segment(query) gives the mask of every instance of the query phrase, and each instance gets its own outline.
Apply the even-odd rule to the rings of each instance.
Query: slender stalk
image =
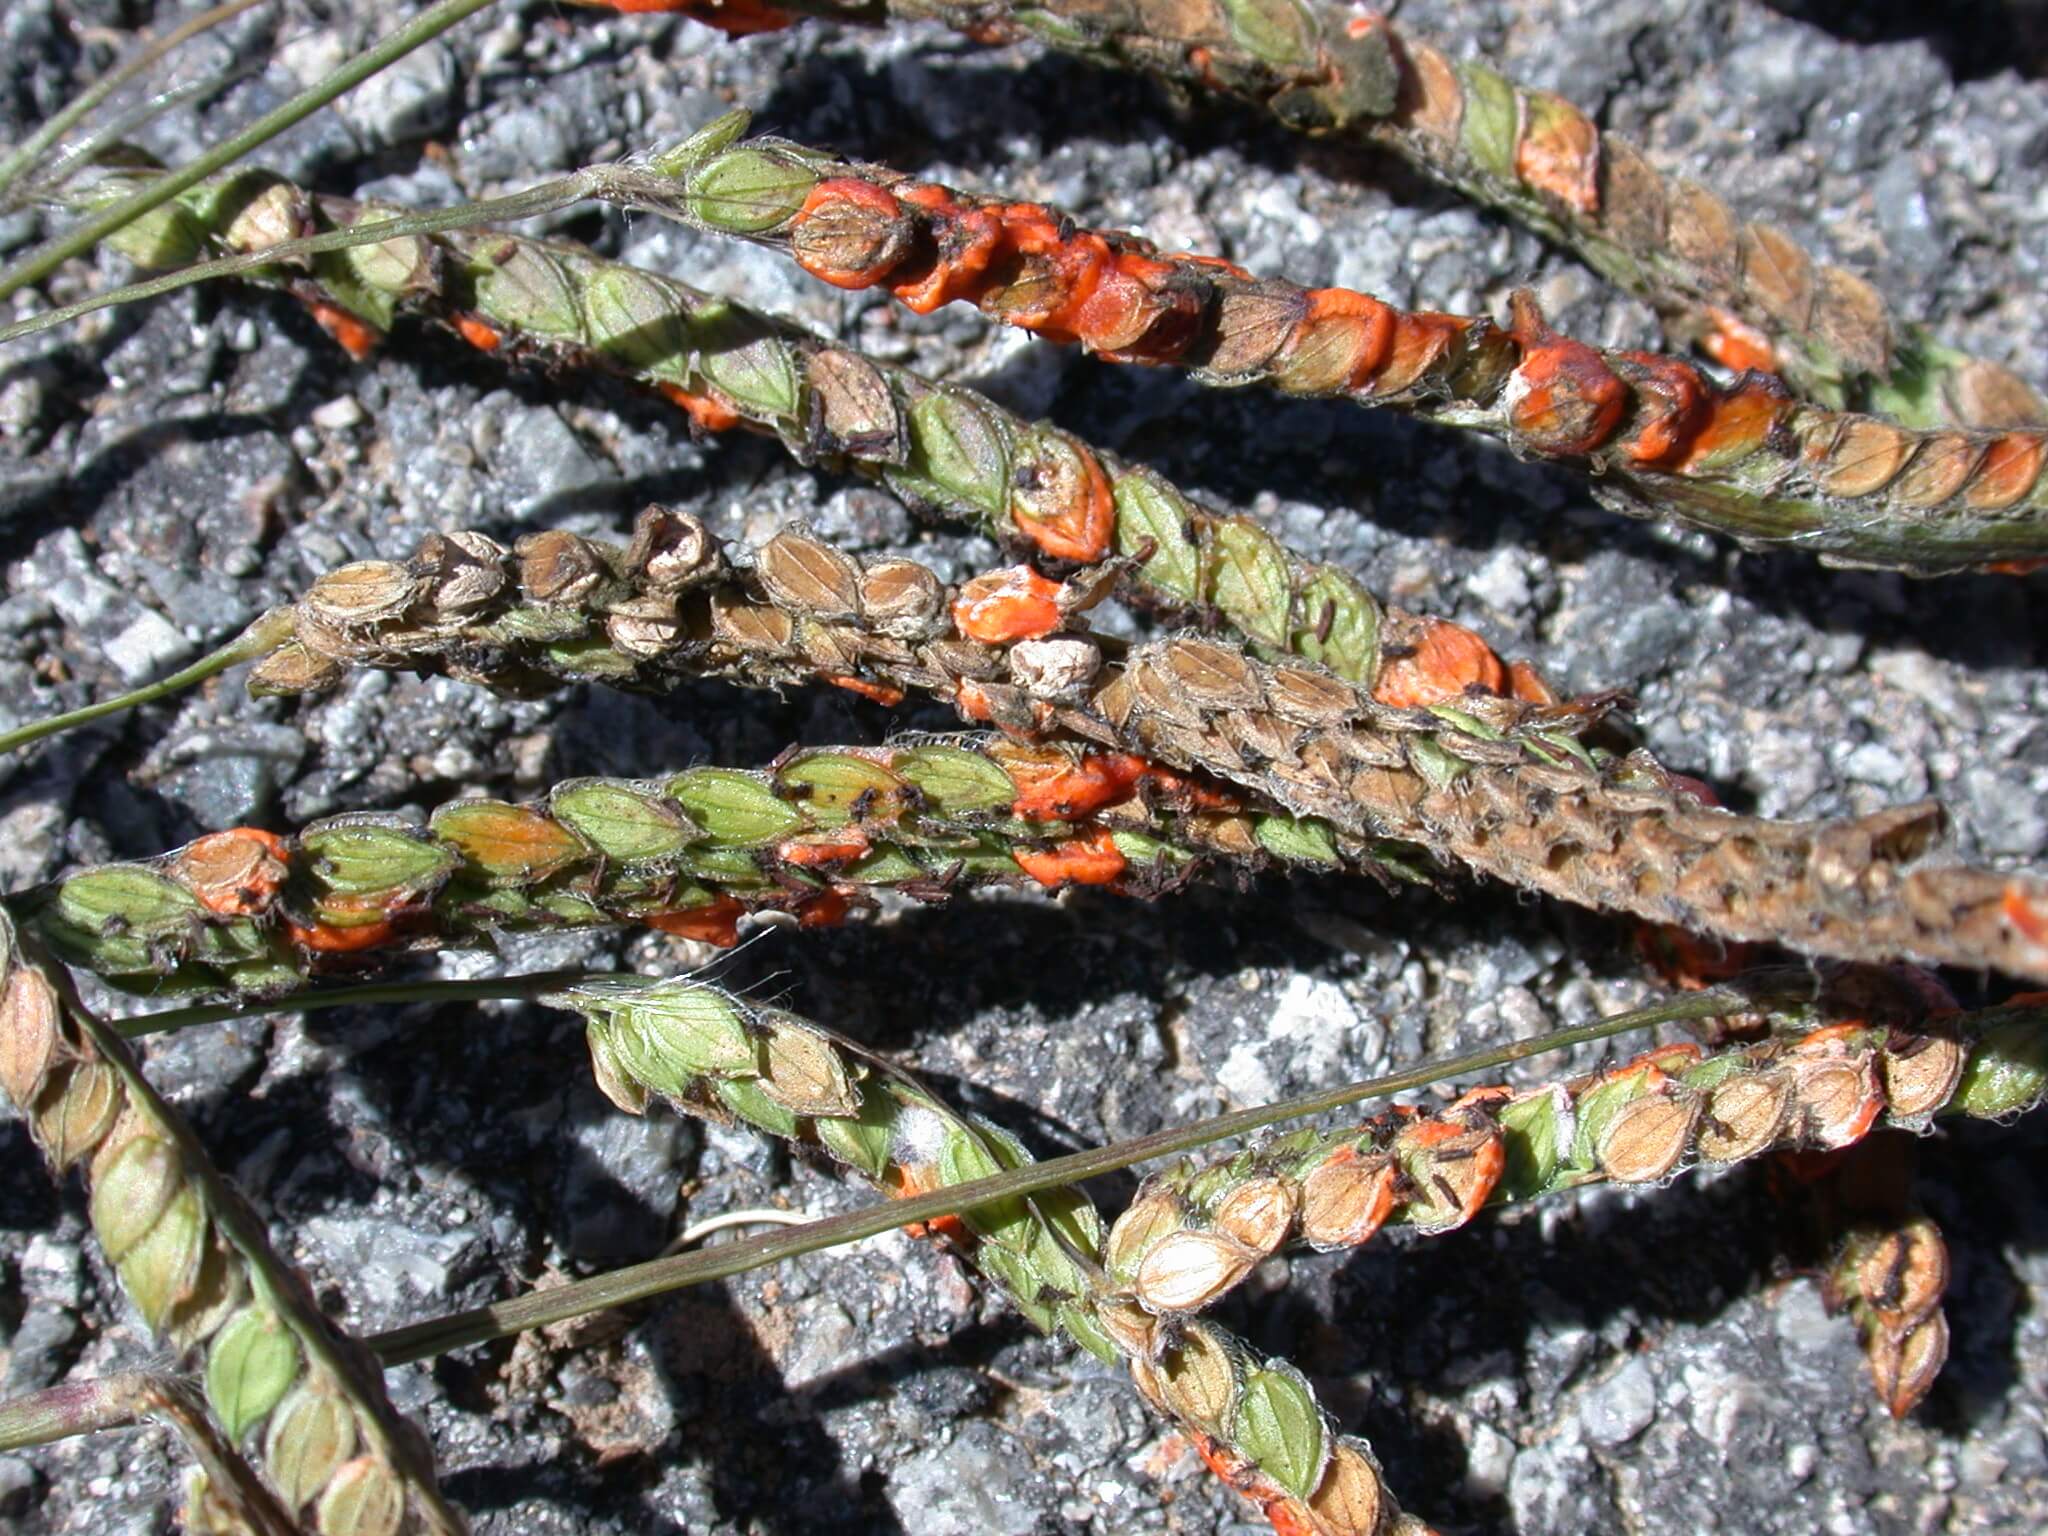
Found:
[[[0,1448],[19,1449],[73,1436],[133,1426],[156,1419],[177,1434],[193,1464],[187,1469],[183,1527],[220,1536],[302,1536],[304,1529],[285,1512],[254,1470],[212,1419],[201,1386],[189,1378],[158,1372],[131,1372],[63,1384],[0,1403]]]
[[[287,615],[275,611],[258,618],[240,636],[188,666],[156,682],[63,714],[37,720],[0,736],[0,752],[13,751],[88,723],[174,696],[238,665],[268,655],[291,636],[292,628]]]
[[[409,53],[494,2],[490,0],[439,0],[438,4],[350,60],[317,85],[304,90],[239,133],[217,144],[185,165],[85,219],[82,223],[49,241],[0,272],[0,300],[44,278],[64,262],[91,249],[94,245],[277,136]]]
[[[1122,1170],[1142,1161],[1175,1155],[1294,1119],[1307,1118],[1543,1054],[1653,1026],[1738,1013],[1790,992],[1757,994],[1733,986],[1711,989],[1589,1023],[1341,1087],[1325,1089],[917,1195],[881,1206],[835,1216],[785,1234],[770,1234],[702,1252],[672,1256],[369,1337],[365,1343],[387,1367],[404,1364],[706,1282],[733,1276],[808,1253],[865,1239],[905,1224],[933,1221],[979,1207]]]
[[[163,1393],[184,1388],[182,1378],[151,1372],[129,1372],[63,1384],[0,1401],[0,1450],[10,1451],[142,1422]]]
[[[85,1008],[58,969],[0,914],[0,1085],[25,1115],[31,1135],[58,1173],[82,1162],[88,1171],[93,1230],[146,1324],[182,1358],[203,1366],[207,1414],[222,1447],[251,1446],[264,1479],[252,1484],[261,1531],[353,1536],[369,1531],[457,1533],[465,1526],[439,1494],[423,1436],[391,1407],[371,1359],[321,1314],[304,1284],[270,1247],[262,1223],[216,1170],[188,1126],[148,1083],[120,1035]],[[244,1490],[214,1487],[213,1497],[245,1500]]]
[[[23,174],[35,166],[46,151],[122,86],[146,72],[181,44],[253,8],[264,0],[226,0],[178,25],[165,35],[142,46],[105,75],[90,85],[0,159],[0,206],[13,201],[5,196]]]
[[[466,981],[425,979],[301,990],[270,997],[243,997],[232,1002],[167,1010],[107,1021],[124,1039],[133,1040],[216,1023],[284,1013],[310,1013],[343,1007],[400,1006],[482,1001],[532,1001],[544,992],[569,987],[590,979],[590,973],[559,971]]]
[[[60,326],[94,312],[143,301],[204,282],[254,274],[271,274],[282,264],[297,264],[310,258],[456,230],[496,221],[535,217],[587,199],[603,181],[600,172],[582,172],[495,199],[488,199],[446,210],[406,213],[391,210],[370,229],[353,228],[267,243],[255,249],[182,268],[162,276],[113,289],[0,327],[0,344]],[[170,215],[151,223],[149,213],[109,238],[116,247],[138,256],[162,249],[156,242],[177,238],[181,210],[174,207]],[[154,186],[159,178],[109,180],[108,185]]]

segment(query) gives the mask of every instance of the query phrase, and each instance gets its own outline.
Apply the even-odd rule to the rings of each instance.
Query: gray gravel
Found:
[[[1851,1334],[1798,1271],[1809,1234],[1763,1172],[1565,1201],[1429,1243],[1390,1242],[1260,1279],[1226,1313],[1262,1347],[1301,1362],[1345,1426],[1371,1437],[1404,1499],[1449,1532],[2027,1532],[2048,1524],[2048,1226],[2039,1125],[1965,1128],[1919,1148],[1918,1192],[1953,1246],[1955,1356],[1925,1409],[1896,1425],[1876,1407]],[[554,226],[985,388],[1167,471],[1579,687],[1630,687],[1649,746],[1768,814],[1835,815],[1932,793],[1958,808],[1961,846],[2005,866],[2044,861],[2048,756],[2036,578],[1914,583],[1738,551],[1603,514],[1571,478],[1450,434],[1337,406],[1203,392],[1166,375],[1100,368],[953,314],[915,319],[815,286],[772,259],[652,223],[577,212]],[[0,356],[0,722],[66,708],[177,664],[338,561],[404,550],[431,528],[616,530],[658,496],[749,538],[803,516],[863,551],[905,547],[961,571],[992,551],[749,443],[691,445],[671,412],[612,385],[525,375],[415,332],[355,368],[284,300],[223,290],[93,319]],[[670,1301],[394,1373],[396,1395],[430,1427],[450,1489],[487,1533],[1247,1532],[1251,1518],[1089,1357],[1037,1338],[931,1247],[893,1234]],[[930,31],[867,35],[815,26],[732,45],[686,22],[601,16],[507,4],[272,147],[268,162],[325,187],[442,203],[669,139],[740,101],[767,127],[1019,194],[1257,266],[1446,308],[1495,307],[1525,282],[1580,334],[1640,344],[1650,320],[1562,257],[1403,173],[1027,49],[989,54]],[[892,1053],[1049,1153],[1591,1016],[1648,995],[1624,927],[1494,891],[1392,901],[1361,885],[1268,881],[1142,907],[1103,899],[974,901],[839,933],[769,936],[723,969]],[[156,1044],[150,1065],[346,1322],[369,1331],[654,1254],[691,1220],[763,1203],[828,1213],[870,1198],[746,1134],[619,1118],[586,1085],[576,1030],[532,1009],[408,1010],[237,1025]],[[1988,2],[1931,37],[1874,10],[1851,39],[1745,0],[1416,1],[1401,16],[1483,49],[1844,260],[1960,341],[2035,372],[2047,350],[2048,88],[2003,66],[2040,57]],[[433,804],[470,788],[524,795],[567,775],[765,761],[788,743],[873,740],[903,722],[846,697],[741,698],[707,686],[666,704],[589,692],[511,705],[446,682],[367,677],[314,704],[251,703],[232,682],[0,764],[0,878],[19,886],[81,860],[152,853],[214,826]],[[0,1373],[9,1392],[119,1368],[150,1350],[89,1246],[78,1188],[51,1189],[17,1122],[0,1125]],[[165,80],[219,83],[139,136],[171,160],[270,108],[404,9],[289,0],[180,53]],[[175,1452],[143,1431],[0,1457],[0,1520],[23,1533],[159,1531]],[[171,21],[187,7],[14,0],[0,12],[0,138],[56,106],[108,57],[102,25]],[[529,941],[440,963],[446,974],[607,961],[672,971],[703,956],[648,937]],[[52,280],[55,300],[119,276],[113,263]]]

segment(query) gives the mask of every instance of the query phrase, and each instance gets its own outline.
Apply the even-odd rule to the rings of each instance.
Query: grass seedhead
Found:
[[[114,141],[204,88],[188,83],[113,121],[95,112],[172,49],[253,3],[227,0],[151,43],[0,158],[0,211],[35,206],[64,228],[0,272],[0,298],[23,295],[0,343],[222,278],[286,296],[360,366],[409,361],[422,325],[463,342],[454,371],[596,413],[649,406],[698,450],[742,432],[1001,549],[870,538],[781,485],[728,507],[669,475],[622,540],[518,516],[460,528],[453,507],[407,549],[330,538],[239,635],[169,677],[0,734],[0,753],[161,701],[233,713],[241,693],[181,698],[233,670],[280,715],[379,698],[395,673],[442,677],[518,708],[576,684],[665,696],[713,679],[767,694],[820,686],[857,721],[840,741],[720,758],[740,736],[703,711],[684,755],[616,776],[608,742],[555,781],[521,748],[517,787],[397,784],[278,817],[248,810],[155,857],[110,857],[136,812],[64,844],[96,855],[0,900],[0,1085],[54,1172],[79,1171],[97,1250],[164,1359],[0,1405],[0,1445],[160,1420],[189,1450],[185,1528],[262,1536],[457,1533],[423,1433],[391,1406],[380,1371],[901,1227],[956,1258],[1042,1333],[1121,1373],[1278,1536],[1419,1536],[1370,1449],[1324,1407],[1315,1358],[1281,1359],[1217,1321],[1300,1250],[1457,1243],[1488,1210],[1612,1183],[1642,1202],[1689,1170],[1771,1158],[1775,1187],[1822,1216],[1822,1296],[1855,1327],[1879,1403],[1896,1418],[1925,1401],[1949,1353],[1950,1241],[1914,1202],[1902,1137],[1966,1118],[2011,1120],[2048,1098],[2045,994],[2000,997],[1988,973],[2048,982],[2048,882],[1962,839],[1933,801],[1791,818],[1736,810],[1632,736],[1621,686],[1570,694],[1447,614],[1430,572],[1387,564],[1372,586],[1290,509],[1233,512],[1097,445],[1130,402],[1020,384],[937,344],[958,318],[896,328],[884,299],[920,318],[954,307],[1109,362],[1176,371],[1201,385],[1402,411],[1579,477],[1619,510],[1740,542],[1916,575],[2020,571],[2048,555],[2048,403],[2008,368],[1952,349],[1900,317],[1877,287],[1609,134],[1570,99],[1327,0],[1045,1],[940,0],[592,0],[589,9],[685,11],[738,38],[817,16],[871,25],[938,19],[982,45],[1028,40],[1256,106],[1288,128],[1383,150],[1534,227],[1655,308],[1671,351],[1564,322],[1570,291],[1513,274],[1453,313],[1238,265],[1242,231],[1194,254],[1038,200],[1055,174],[1019,168],[976,190],[768,134],[740,107],[687,134],[667,110],[558,160],[610,156],[506,196],[426,212],[332,194],[325,164],[296,181],[245,157],[490,3],[440,0],[174,169]],[[1454,892],[1470,874],[1628,921],[1650,966],[1688,997],[1465,1057],[1202,1118],[1197,1035],[1162,1017],[1161,1050],[1187,1077],[1164,1130],[1041,1162],[983,1082],[960,1109],[889,1052],[699,975],[584,974],[307,987],[428,953],[629,928],[729,949],[758,929],[823,929],[1002,892],[1097,889],[1160,901],[1194,881],[1311,872]],[[356,1340],[318,1306],[127,1040],[263,1014],[458,998],[530,1000],[580,1017],[597,1090],[629,1116],[675,1112],[779,1141],[888,1199],[763,1238],[662,1257]],[[1685,1021],[1703,1038],[1390,1107],[1347,1125],[1291,1123],[1634,1028]],[[728,239],[778,255],[861,317],[825,336],[728,294]],[[495,227],[588,204],[676,224],[660,271],[566,239]],[[1084,900],[1034,955],[1034,983],[1100,952],[1144,975],[1143,947]],[[101,1017],[66,967],[131,993],[226,999],[117,1021]],[[1238,425],[1192,472],[1316,456]],[[1162,1157],[1110,1224],[1079,1181]],[[93,292],[66,264],[100,245],[155,277]],[[1221,1084],[1254,1085],[1269,1066],[1237,1017]],[[1418,1041],[1446,1024],[1426,970],[1405,1004]],[[951,710],[966,734],[933,735],[943,713],[869,730],[872,711]],[[408,760],[406,775],[475,778],[459,753]],[[983,957],[966,945],[909,961],[974,977]],[[1242,910],[1262,945],[1285,937],[1265,903]],[[60,579],[48,603],[69,622],[85,601]],[[1968,1004],[1907,962],[1949,965]],[[1514,570],[1465,584],[1510,599]],[[107,734],[67,744],[97,766]]]

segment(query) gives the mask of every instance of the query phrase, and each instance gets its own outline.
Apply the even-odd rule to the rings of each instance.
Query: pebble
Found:
[[[196,654],[198,647],[159,614],[144,609],[102,645],[103,653],[127,683],[136,685],[149,681]]]
[[[1616,1449],[1644,1431],[1655,1420],[1657,1388],[1648,1366],[1640,1357],[1633,1357],[1612,1375],[1584,1395],[1579,1415],[1589,1441],[1605,1449]]]
[[[451,125],[459,87],[455,57],[447,44],[435,39],[376,74],[342,99],[338,108],[373,147],[386,147],[443,133]]]
[[[336,432],[346,431],[363,423],[367,416],[360,403],[351,396],[342,396],[316,407],[310,414],[310,419],[314,425],[325,431]]]
[[[36,1480],[34,1468],[23,1457],[12,1455],[0,1455],[0,1517],[18,1519],[26,1514],[32,1506]]]

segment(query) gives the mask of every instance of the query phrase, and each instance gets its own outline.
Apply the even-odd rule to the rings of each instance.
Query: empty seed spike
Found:
[[[1520,86],[1478,60],[1458,59],[1404,25],[1330,0],[1199,0],[1167,7],[1099,0],[1047,0],[1027,6],[974,0],[798,0],[786,9],[838,19],[937,19],[986,44],[1028,36],[1059,49],[1248,102],[1294,129],[1393,150],[1422,171],[1540,231],[1658,310],[1675,340],[1698,345],[1729,369],[1780,373],[1803,397],[1831,409],[1878,413],[1913,427],[2048,428],[2048,400],[2008,367],[1956,351],[1898,317],[1873,285],[1841,267],[1818,263],[1779,228],[1742,218],[1709,189],[1659,170],[1629,141],[1602,131],[1573,104],[1552,93]],[[659,0],[659,6],[719,24],[713,0]],[[616,0],[580,0],[622,9]]]
[[[1398,310],[1364,293],[1259,278],[1208,257],[1163,253],[1133,234],[1085,229],[1051,207],[971,194],[771,138],[724,145],[716,132],[656,162],[675,179],[670,192],[636,184],[630,199],[706,228],[780,249],[812,275],[840,287],[881,287],[919,313],[945,302],[972,302],[985,316],[1118,361],[1184,368],[1206,382],[1394,406],[1499,437],[1526,453],[1581,462],[1602,476],[1595,490],[1627,511],[1668,517],[1756,544],[1794,542],[1830,558],[1928,574],[2048,555],[2048,426],[1989,430],[1915,428],[1796,401],[1774,377],[1748,372],[1724,386],[1678,357],[1594,348],[1550,331],[1527,293],[1516,295],[1507,327],[1483,318]],[[783,218],[764,223],[752,202],[727,205],[715,191],[739,164],[777,166],[792,181]]]
[[[192,1491],[194,1506],[219,1516],[246,1515],[248,1528],[336,1536],[454,1535],[467,1527],[439,1493],[423,1435],[391,1407],[375,1364],[319,1312],[302,1281],[270,1248],[260,1222],[208,1161],[189,1128],[146,1082],[123,1040],[81,1005],[58,970],[0,913],[0,1082],[58,1173],[78,1164],[86,1169],[92,1225],[105,1255],[148,1327],[201,1377],[209,1424],[225,1455],[209,1459],[207,1484]],[[255,1493],[236,1480],[235,1462],[246,1455],[261,1474]]]
[[[1419,1536],[1424,1528],[1399,1511],[1366,1444],[1334,1432],[1303,1375],[1283,1360],[1261,1358],[1206,1321],[1170,1328],[1111,1292],[1102,1271],[1103,1230],[1093,1205],[1078,1187],[1065,1186],[967,1211],[937,1227],[1037,1328],[1066,1333],[1101,1360],[1127,1366],[1141,1392],[1159,1411],[1188,1429],[1211,1470],[1254,1504],[1282,1536]],[[912,1078],[823,1028],[699,983],[656,982],[606,977],[540,999],[584,1016],[596,1079],[616,1104],[637,1115],[657,1096],[691,1113],[744,1121],[772,1135],[817,1147],[885,1192],[900,1198],[970,1181],[1033,1161],[1008,1133],[960,1116]],[[1251,1199],[1237,1202],[1238,1217],[1256,1225]],[[785,1040],[802,1050],[777,1052]]]
[[[1205,770],[1301,815],[1316,816],[1352,834],[1416,843],[1447,860],[1520,886],[1736,942],[1766,940],[1841,959],[1899,959],[1983,966],[2026,977],[2048,976],[2048,882],[1943,862],[1936,853],[1944,821],[1938,808],[1922,804],[1839,822],[1775,822],[1706,807],[1643,753],[1598,763],[1556,725],[1582,730],[1589,705],[1550,707],[1476,696],[1418,711],[1394,711],[1299,663],[1269,667],[1218,641],[1183,637],[1136,647],[1095,692],[1088,710],[1057,709],[1061,725],[1175,767]]]
[[[293,694],[336,686],[353,666],[440,672],[517,695],[561,680],[665,692],[683,678],[714,676],[757,688],[823,681],[892,706],[912,689],[954,702],[966,719],[1029,735],[1049,729],[1057,706],[1084,706],[1105,674],[1106,653],[1079,616],[1102,595],[1104,568],[1056,584],[1024,565],[986,573],[953,589],[910,560],[855,561],[801,530],[779,534],[744,568],[695,519],[657,506],[643,511],[630,547],[553,531],[527,536],[511,552],[473,532],[431,536],[409,562],[364,561],[321,576],[299,602],[258,621],[268,650],[248,678],[255,693]],[[1360,590],[1325,573],[1310,577],[1309,600],[1320,603],[1315,635],[1300,631],[1301,650],[1347,660],[1378,677],[1378,697],[1401,704],[1437,704],[1503,688],[1525,697],[1524,672],[1513,681],[1482,640],[1457,625],[1386,612],[1388,662],[1377,665],[1382,613]],[[1239,612],[1263,611],[1287,624],[1297,611],[1275,542],[1244,522],[1221,530],[1217,545],[1231,557],[1215,588]],[[1285,707],[1311,711],[1328,705],[1311,673],[1298,673]],[[1180,513],[1153,505],[1144,514],[1155,525]]]
[[[1922,1131],[1938,1116],[2002,1117],[2037,1107],[2048,1093],[2048,1007],[2036,999],[1969,1014],[1930,1017],[1916,1030],[1846,1019],[1758,1045],[1705,1054],[1692,1044],[1663,1047],[1599,1074],[1526,1089],[1476,1088],[1439,1115],[1394,1110],[1339,1132],[1294,1132],[1210,1162],[1185,1161],[1150,1179],[1111,1230],[1104,1248],[1108,1282],[1148,1314],[1170,1317],[1205,1310],[1236,1287],[1260,1260],[1293,1245],[1327,1251],[1360,1245],[1391,1224],[1439,1233],[1463,1224],[1488,1205],[1518,1204],[1592,1183],[1654,1184],[1693,1164],[1728,1165],[1776,1149],[1840,1150],[1887,1125]],[[1923,1394],[1941,1363],[1940,1296],[1947,1268],[1938,1233],[1925,1221],[1899,1230],[1856,1235],[1831,1268],[1832,1285],[1868,1337],[1880,1394],[1900,1414]]]
[[[1316,823],[1266,812],[1127,755],[990,738],[945,738],[877,748],[804,749],[762,773],[701,766],[658,780],[581,779],[558,784],[542,806],[462,799],[443,806],[426,825],[358,813],[311,824],[291,838],[248,828],[215,833],[153,861],[90,868],[7,902],[7,907],[70,962],[120,985],[276,995],[312,973],[369,966],[396,952],[487,943],[492,932],[630,924],[729,945],[752,913],[788,913],[805,925],[840,923],[888,889],[931,902],[978,887],[1090,885],[1144,898],[1173,888],[1204,869],[1243,875],[1271,864],[1313,869],[1374,868],[1371,849],[1336,840]],[[82,1094],[72,1113],[100,1100]]]

